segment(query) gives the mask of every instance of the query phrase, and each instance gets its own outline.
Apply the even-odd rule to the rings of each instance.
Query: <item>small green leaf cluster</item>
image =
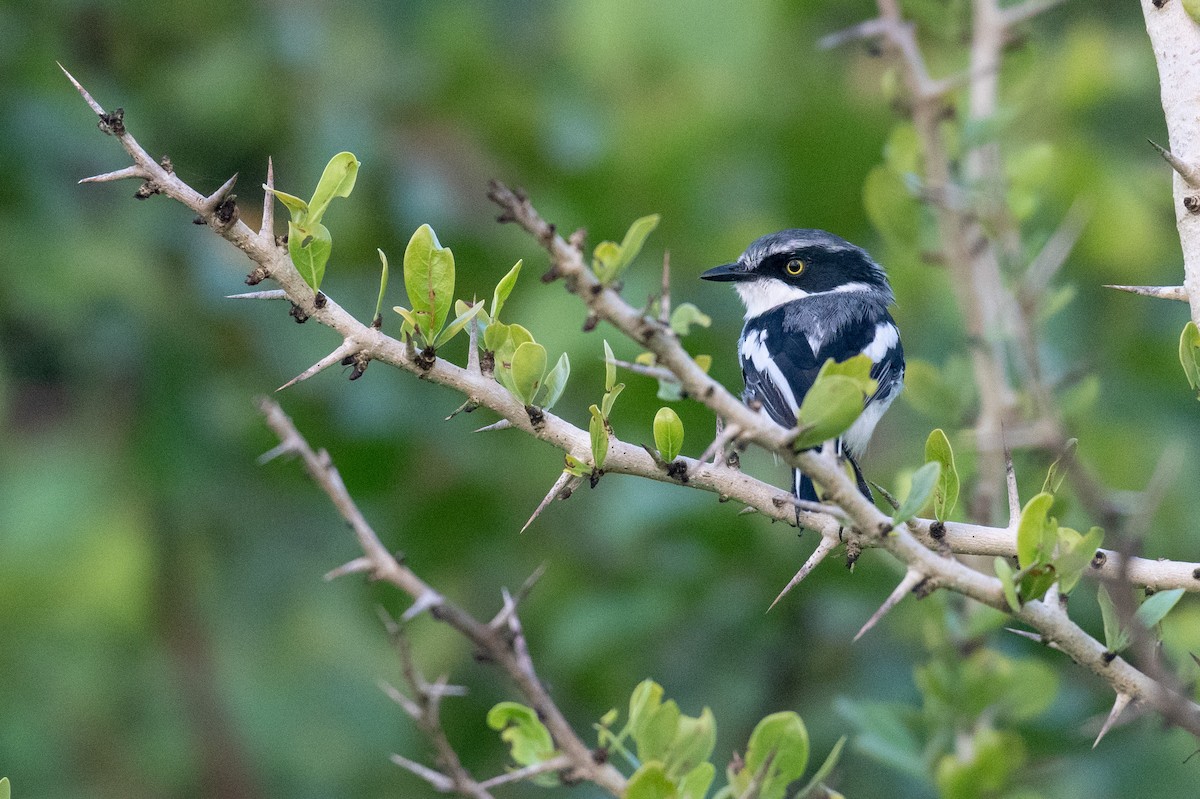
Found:
[[[716,768],[710,761],[716,741],[715,719],[707,707],[696,718],[683,715],[674,700],[663,701],[664,691],[659,684],[647,679],[636,687],[630,699],[628,719],[619,732],[612,730],[620,715],[616,709],[607,712],[598,725],[600,748],[621,754],[635,769],[626,788],[625,799],[704,799],[716,776]],[[806,728],[799,715],[789,711],[771,714],[759,722],[751,736],[744,758],[736,758],[727,769],[727,784],[716,793],[714,799],[735,799],[753,794],[761,799],[782,799],[789,784],[803,776],[809,761],[809,741]],[[840,740],[814,777],[795,797],[812,795],[833,770],[846,739]],[[756,793],[751,793],[752,784],[758,786]]]
[[[1127,648],[1132,639],[1131,630],[1121,623],[1120,615],[1110,593],[1103,584],[1098,587],[1097,597],[1102,616],[1105,640],[1108,651],[1116,654]],[[1149,630],[1155,630],[1168,613],[1172,610],[1185,593],[1183,587],[1149,594],[1134,613],[1134,619],[1143,627]]]
[[[602,285],[611,286],[617,281],[640,252],[648,236],[657,226],[660,220],[659,215],[655,214],[642,217],[633,222],[620,245],[611,241],[604,241],[597,245],[593,253],[593,271]]]
[[[559,754],[555,748],[550,734],[533,709],[515,702],[506,701],[495,705],[487,714],[487,724],[491,729],[499,731],[502,740],[509,744],[512,760],[521,767],[532,766],[552,759]],[[559,778],[554,773],[544,773],[533,777],[533,782],[544,787],[552,787],[559,784]]]
[[[1046,712],[1058,694],[1059,682],[1056,669],[1035,658],[1015,658],[982,645],[983,639],[1006,622],[1007,616],[989,608],[959,609],[949,603],[939,612],[936,599],[924,605],[946,619],[923,626],[923,639],[932,656],[914,669],[914,682],[922,699],[919,707],[896,702],[838,700],[837,712],[857,728],[856,750],[936,789],[939,796],[969,799],[980,797],[1037,797],[1021,784],[1027,782],[1029,754],[1016,727]]]
[[[1189,321],[1185,326],[1181,336],[1179,348],[1179,357],[1189,384],[1200,400],[1200,330],[1194,321]]]
[[[523,264],[520,260],[498,283],[494,290],[490,317],[483,311],[479,318],[483,333],[484,349],[491,354],[495,379],[528,408],[536,406],[544,410],[551,409],[561,396],[570,374],[570,361],[566,353],[562,354],[552,369],[547,374],[548,358],[546,348],[535,341],[531,331],[518,324],[507,324],[500,321],[500,313],[512,292]]]
[[[692,303],[682,303],[671,311],[668,323],[675,335],[681,338],[689,334],[693,326],[708,328],[712,322],[711,318]],[[665,375],[658,377],[658,389],[657,396],[660,400],[674,402],[682,400],[682,386],[678,381]],[[657,359],[654,353],[645,350],[636,357],[635,363],[649,367],[657,366]],[[701,354],[694,356],[694,361],[706,374],[712,366],[712,355]],[[651,308],[652,313],[658,314],[659,305],[656,301]]]
[[[1030,500],[1022,510],[1017,529],[1017,555],[1019,570],[1014,572],[1006,559],[996,557],[993,570],[1000,579],[1009,605],[1017,613],[1023,603],[1042,598],[1056,582],[1064,596],[1072,591],[1103,541],[1104,533],[1100,527],[1093,527],[1085,534],[1060,525],[1050,514],[1055,498],[1054,492],[1044,490]],[[1053,484],[1055,473],[1053,467],[1047,483]]]
[[[797,450],[813,448],[846,432],[862,413],[866,399],[877,390],[877,382],[869,376],[872,362],[867,355],[861,354],[838,363],[831,359],[826,361],[803,401],[798,412],[799,433],[794,445]]]
[[[329,230],[320,222],[333,198],[349,196],[355,184],[360,163],[351,152],[341,152],[334,156],[326,166],[310,201],[306,202],[299,198],[264,185],[265,189],[279,199],[289,211],[288,236],[289,256],[305,281],[315,292],[319,289],[332,248],[332,239]]]
[[[403,274],[406,291],[412,310],[397,305],[392,309],[404,319],[403,334],[411,336],[422,349],[435,350],[448,342],[466,327],[470,321],[483,311],[483,303],[454,303],[455,269],[454,256],[450,249],[441,246],[435,233],[428,224],[423,224],[414,232],[405,250],[403,262]],[[446,326],[452,305],[458,316]],[[384,265],[386,275],[386,257]]]
[[[566,457],[566,471],[577,476],[590,476],[595,480],[603,470],[608,452],[610,438],[613,434],[610,418],[613,405],[625,386],[616,382],[616,372],[615,357],[606,339],[603,343],[605,358],[605,393],[599,406],[594,404],[589,407],[591,418],[589,424],[590,442],[593,465],[589,467],[569,454]]]

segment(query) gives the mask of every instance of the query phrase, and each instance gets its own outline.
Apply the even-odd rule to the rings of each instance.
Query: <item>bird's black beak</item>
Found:
[[[701,279],[723,282],[745,281],[752,278],[752,273],[748,272],[742,264],[736,263],[732,263],[714,267],[704,272],[700,275]]]

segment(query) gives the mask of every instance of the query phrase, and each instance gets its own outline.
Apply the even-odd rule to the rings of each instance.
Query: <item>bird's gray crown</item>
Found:
[[[874,264],[865,250],[832,233],[817,229],[788,229],[765,235],[753,241],[738,260],[748,268],[752,268],[772,255],[789,254],[804,250],[818,250],[830,253],[844,252],[857,254],[869,263]]]

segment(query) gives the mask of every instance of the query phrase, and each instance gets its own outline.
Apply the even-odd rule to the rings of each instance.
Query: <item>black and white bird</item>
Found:
[[[898,329],[887,309],[895,300],[885,272],[866,251],[829,232],[810,229],[789,229],[761,237],[752,243],[735,263],[714,267],[700,276],[707,280],[733,282],[747,310],[738,348],[745,386],[743,401],[760,407],[774,422],[788,429],[797,426],[797,412],[823,364],[831,357],[839,363],[863,352],[873,362],[869,375],[878,382],[876,391],[866,399],[863,413],[836,443],[838,455],[847,457],[852,465],[860,491],[870,499],[871,493],[858,464],[878,421],[902,389],[905,362]],[[795,469],[793,491],[797,499],[818,500],[812,481]]]

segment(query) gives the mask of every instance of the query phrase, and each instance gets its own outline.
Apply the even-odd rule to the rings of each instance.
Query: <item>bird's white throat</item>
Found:
[[[774,278],[762,279],[735,283],[735,288],[744,303],[746,310],[745,319],[751,319],[783,304],[811,296],[814,294]],[[820,293],[844,293],[870,291],[872,286],[859,282],[850,282]]]

